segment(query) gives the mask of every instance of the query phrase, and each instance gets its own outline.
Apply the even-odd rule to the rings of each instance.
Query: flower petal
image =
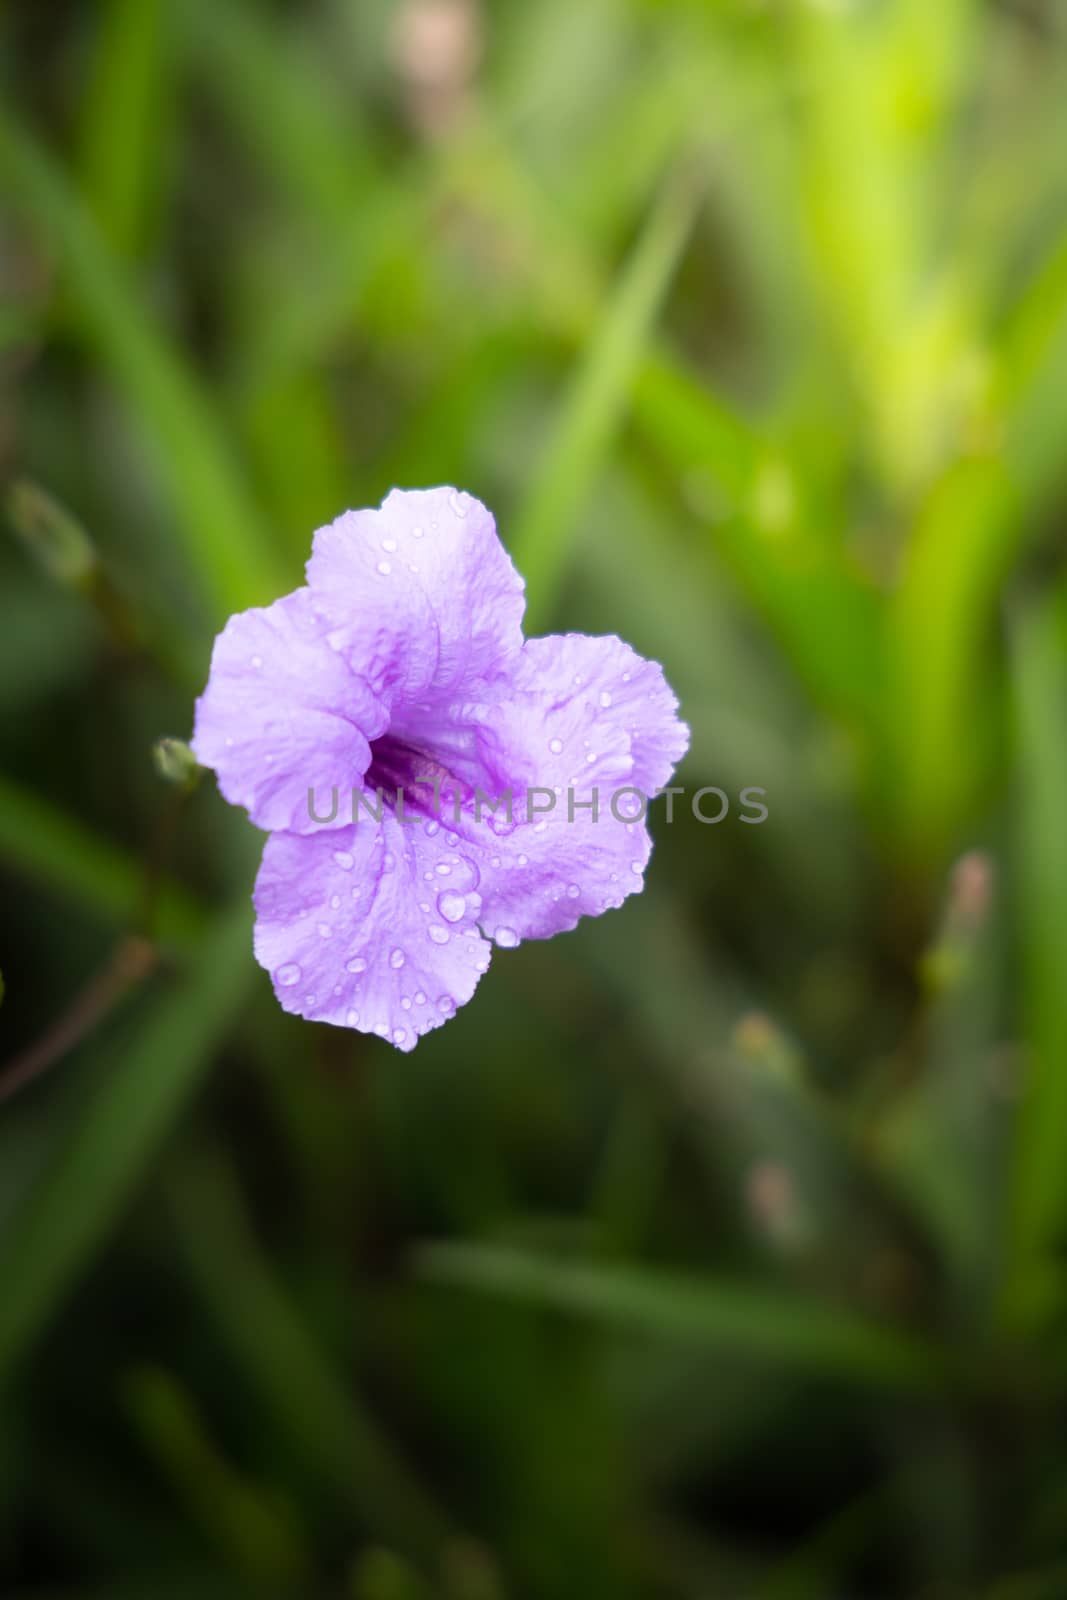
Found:
[[[526,640],[513,680],[515,691],[535,696],[543,710],[547,743],[538,754],[538,768],[556,772],[556,778],[533,780],[563,782],[567,774],[584,764],[596,771],[598,781],[616,780],[634,786],[651,798],[664,787],[689,745],[689,729],[677,716],[678,702],[659,665],[642,657],[616,635],[596,636],[566,633]]]
[[[335,785],[346,794],[361,781],[370,759],[369,743],[386,726],[386,712],[365,683],[329,645],[309,591],[302,588],[263,609],[252,609],[233,616],[215,642],[208,685],[197,703],[193,749],[199,762],[214,769],[226,800],[245,807],[257,827],[307,833],[317,828],[308,806],[309,788],[319,796]]]
[[[456,826],[480,872],[481,926],[489,936],[506,945],[571,929],[583,915],[598,915],[640,888],[652,845],[644,821],[648,801],[666,782],[688,742],[688,730],[676,717],[677,703],[658,666],[643,659],[618,638],[566,635],[526,641],[510,682],[479,725],[479,751],[486,771],[498,779],[492,800],[511,790],[511,820],[502,804],[495,813],[467,799]]]
[[[627,896],[643,888],[643,874],[652,849],[647,829],[640,820],[620,822],[609,810],[602,795],[598,817],[576,805],[573,816],[568,816],[566,795],[551,814],[527,824],[524,819],[511,833],[471,849],[479,866],[482,903],[479,921],[486,935],[505,948],[530,938],[545,938],[573,929],[582,916],[596,916],[621,905]]]
[[[336,630],[335,639],[354,667],[392,707],[395,728],[401,728],[405,712],[417,712],[419,703],[479,694],[478,686],[506,674],[521,650],[525,587],[497,536],[493,517],[478,500],[447,487],[422,491],[393,491],[378,510],[350,511],[317,532],[307,570],[308,582]]]
[[[277,998],[285,1009],[305,1017],[380,1035],[407,1052],[423,1034],[443,1024],[472,995],[492,953],[476,926],[478,874],[439,823],[403,825],[386,811],[380,824],[366,818],[351,827],[309,837],[277,832],[267,841],[255,890],[257,960],[271,973]]]

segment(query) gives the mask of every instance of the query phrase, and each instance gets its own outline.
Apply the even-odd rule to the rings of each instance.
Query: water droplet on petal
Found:
[[[437,1002],[438,1009],[445,1015],[451,1014],[455,1009],[455,1003],[451,996],[447,995],[442,995]]]
[[[424,1004],[426,1000],[426,994],[420,990],[415,993],[414,997],[415,1003],[420,1005]]]
[[[402,1008],[406,1011],[411,1010],[411,997],[405,996],[401,998]]]
[[[257,669],[261,668],[263,664],[262,657],[258,655],[253,655],[251,659],[251,664],[253,668]]]
[[[437,864],[436,869],[436,873],[441,876],[450,876],[452,869],[448,863],[442,862]]]
[[[607,691],[602,691],[599,697],[599,703],[601,708],[606,709],[611,707],[612,703],[612,695]]]
[[[425,823],[424,830],[427,837],[434,837],[439,831],[440,825],[435,819],[428,819]]]
[[[392,570],[391,562],[382,559],[377,565],[377,570],[379,574],[386,576],[390,574]]]
[[[349,852],[343,851],[336,851],[333,855],[333,859],[336,865],[345,871],[351,870],[354,864],[354,858]]]
[[[383,1021],[375,1025],[374,1030],[375,1034],[383,1038],[388,1037],[388,1025]]]
[[[359,1021],[359,1012],[355,1009],[349,1009],[346,1014],[346,1024],[350,1027],[355,1027]]]
[[[298,983],[302,974],[299,965],[289,963],[282,966],[275,972],[275,979],[278,985],[284,987],[292,987]]]
[[[643,870],[643,866],[642,862],[636,860],[631,863],[631,871],[636,875],[640,875]]]
[[[406,960],[404,950],[397,948],[392,951],[390,958],[390,964],[392,968],[397,969],[402,968]]]
[[[463,491],[451,493],[449,500],[450,507],[456,516],[460,518],[465,518],[469,510],[470,498]]]
[[[449,937],[448,930],[438,924],[432,924],[428,930],[430,939],[436,944],[443,945],[448,942]]]
[[[392,1037],[395,1043],[401,1044],[406,1040],[407,1034],[405,1028],[394,1028]]]
[[[365,959],[358,957],[349,961],[346,965],[346,970],[351,973],[358,974],[364,972],[367,968],[367,963]]]
[[[449,891],[438,896],[437,905],[440,914],[446,922],[454,924],[461,921],[466,911],[466,902],[464,896]]]
[[[334,894],[331,898],[330,902],[331,908],[335,910],[339,909],[341,902],[340,894]]]
[[[381,548],[389,553],[395,552],[397,548],[397,541],[392,538],[386,538],[381,541]]]
[[[416,539],[421,539],[424,535],[424,529],[420,526],[416,526],[412,528],[412,536]]]
[[[567,887],[567,893],[570,898],[577,898],[580,893],[579,885],[572,883]]]
[[[321,937],[325,939],[332,937],[333,930],[330,924],[324,922],[318,924],[318,932]]]
[[[501,926],[496,929],[494,935],[496,943],[502,948],[515,948],[519,942],[518,936],[515,930],[507,926]]]
[[[459,842],[459,835],[453,832],[446,834],[446,843],[450,848],[454,848]]]
[[[557,737],[553,737],[549,742],[549,749],[552,754],[560,754],[563,749],[563,741]]]

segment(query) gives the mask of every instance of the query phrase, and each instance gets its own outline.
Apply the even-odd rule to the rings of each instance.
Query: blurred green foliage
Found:
[[[1067,10],[1060,0],[163,0],[9,0],[0,11],[0,471],[9,523],[0,545],[0,1034],[0,1592],[20,1599],[157,1600],[280,1594],[374,1600],[661,1600],[1061,1600],[1067,1593],[1067,126]],[[282,1015],[251,955],[249,898],[258,838],[213,788],[163,782],[152,750],[188,735],[214,632],[229,612],[295,585],[316,524],[388,491],[447,481],[485,498],[529,581],[532,624],[618,632],[664,662],[694,731],[684,782],[767,789],[767,824],[663,822],[645,895],[563,939],[498,955],[475,1001],[411,1055]]]

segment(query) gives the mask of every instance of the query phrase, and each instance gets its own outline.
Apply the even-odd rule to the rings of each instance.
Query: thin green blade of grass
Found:
[[[1019,936],[1023,966],[1023,1000],[1027,1063],[1014,1136],[1010,1250],[1003,1305],[1010,1319],[1040,1320],[1065,1290],[1061,1251],[1067,1231],[1067,985],[1064,981],[1064,953],[1067,949],[1067,802],[1067,685],[1063,633],[1053,604],[1027,612],[1016,624],[1014,636],[1014,683],[1018,773],[1015,834],[1021,883]]]
[[[102,234],[119,257],[134,257],[142,247],[162,184],[161,153],[169,94],[168,69],[172,57],[166,46],[165,10],[161,0],[108,0],[101,13],[85,105],[82,147],[83,194]]]
[[[993,384],[993,399],[1004,419],[1004,445],[1023,494],[1030,502],[1040,504],[1062,478],[1067,432],[1062,401],[1064,368],[1067,361],[1067,232],[1057,240],[1024,295],[1016,305],[1002,333]]]
[[[66,900],[79,902],[94,914],[116,924],[129,924],[137,911],[144,884],[144,867],[112,843],[101,839],[79,821],[0,776],[0,862],[47,885]],[[206,915],[189,894],[173,883],[164,883],[157,902],[158,932],[162,940],[186,947],[194,945],[204,934]]]
[[[907,855],[919,865],[939,865],[990,787],[994,751],[993,698],[988,694],[993,639],[1002,588],[1017,554],[1022,529],[1011,482],[999,458],[962,460],[941,480],[922,508],[908,545],[901,578],[889,605],[889,681],[885,707],[889,725],[886,778],[893,800],[892,825]]]
[[[1067,239],[1056,243],[1003,329],[986,400],[987,422],[1000,438],[997,453],[959,461],[936,486],[920,514],[891,613],[892,692],[889,702],[895,816],[910,853],[935,859],[961,828],[989,785],[995,748],[982,655],[995,627],[1000,594],[1032,526],[1026,508],[1041,505],[1062,466],[1064,436],[1060,390],[1067,345]]]
[[[176,1495],[240,1581],[270,1591],[308,1586],[311,1564],[292,1505],[274,1490],[253,1478],[228,1458],[196,1400],[176,1375],[158,1366],[139,1366],[127,1375],[123,1385],[125,1408],[147,1454],[169,1479]]]
[[[362,116],[360,99],[342,93],[304,47],[307,33],[290,32],[264,14],[263,9],[234,0],[221,7],[210,0],[191,0],[178,10],[176,22],[197,69],[211,85],[223,110],[239,127],[247,143],[257,152],[264,166],[283,176],[286,188],[322,220],[333,226],[351,222],[352,203],[362,197],[377,168],[371,131]]]
[[[950,877],[941,923],[918,969],[926,999],[914,1026],[916,1060],[908,1082],[899,1084],[870,1112],[870,1137],[877,1142],[880,1164],[918,1213],[938,1248],[955,1324],[981,1338],[995,1298],[1003,1198],[1001,1153],[1005,1108],[996,1075],[1003,994],[1003,935],[997,864],[985,853],[973,852],[959,862]]]
[[[266,542],[260,517],[226,442],[224,427],[193,373],[153,323],[123,271],[109,253],[77,193],[54,161],[23,129],[8,107],[0,107],[0,180],[43,248],[55,253],[86,334],[122,390],[133,417],[153,451],[168,491],[190,571],[203,587],[215,621],[250,604],[270,599],[286,586],[283,568]]]
[[[722,510],[710,517],[708,542],[756,612],[762,617],[815,700],[848,716],[872,718],[881,687],[882,614],[879,596],[835,550],[804,536],[804,529],[775,527],[775,502],[793,502],[798,488],[795,463],[772,450],[757,431],[686,371],[678,361],[657,353],[644,365],[635,388],[635,421],[643,438],[670,471],[676,482],[713,496]]]
[[[549,1259],[513,1250],[465,1243],[424,1245],[416,1255],[415,1270],[425,1282],[467,1289],[589,1318],[614,1330],[699,1344],[826,1378],[865,1382],[882,1387],[922,1387],[937,1383],[943,1369],[936,1352],[911,1335],[865,1320],[848,1309],[745,1285],[709,1279],[705,1281],[657,1269]]]
[[[219,1155],[205,1151],[175,1168],[168,1182],[168,1200],[178,1242],[187,1270],[246,1380],[257,1390],[265,1407],[302,1455],[339,1489],[371,1527],[396,1540],[401,1549],[432,1557],[448,1534],[447,1519],[430,1500],[348,1386],[340,1379],[304,1324],[255,1239],[233,1176]]]
[[[212,1061],[215,1050],[245,998],[252,975],[250,909],[244,904],[221,919],[201,945],[194,964],[181,979],[157,993],[128,1049],[100,1079],[97,1094],[11,1220],[0,1246],[0,1281],[5,1285],[0,1323],[0,1389],[9,1381],[34,1338],[61,1306],[121,1216],[133,1190]]]
[[[513,554],[530,587],[529,625],[535,629],[550,615],[562,578],[577,518],[625,416],[637,370],[689,234],[700,197],[693,180],[680,177],[667,184],[617,282],[573,382],[542,461],[532,469],[531,490],[519,508],[515,524]]]

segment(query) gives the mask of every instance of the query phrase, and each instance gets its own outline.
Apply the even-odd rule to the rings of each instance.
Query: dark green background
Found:
[[[0,542],[0,1078],[46,1066],[0,1105],[0,1593],[22,1600],[194,1600],[280,1593],[326,1600],[896,1600],[1063,1600],[1067,1571],[1067,8],[1053,0],[453,0],[10,1],[0,7],[0,471],[9,508]],[[498,954],[473,1003],[413,1053],[283,1016],[251,955],[249,897],[260,838],[206,780],[185,800],[154,771],[154,741],[188,735],[213,636],[229,613],[294,586],[316,525],[391,488],[444,481],[483,497],[529,584],[532,628],[616,631],[664,663],[694,734],[682,782],[767,789],[767,824],[663,822],[644,896],[563,938]],[[78,583],[54,569],[79,548],[58,507],[85,529],[97,565]]]

